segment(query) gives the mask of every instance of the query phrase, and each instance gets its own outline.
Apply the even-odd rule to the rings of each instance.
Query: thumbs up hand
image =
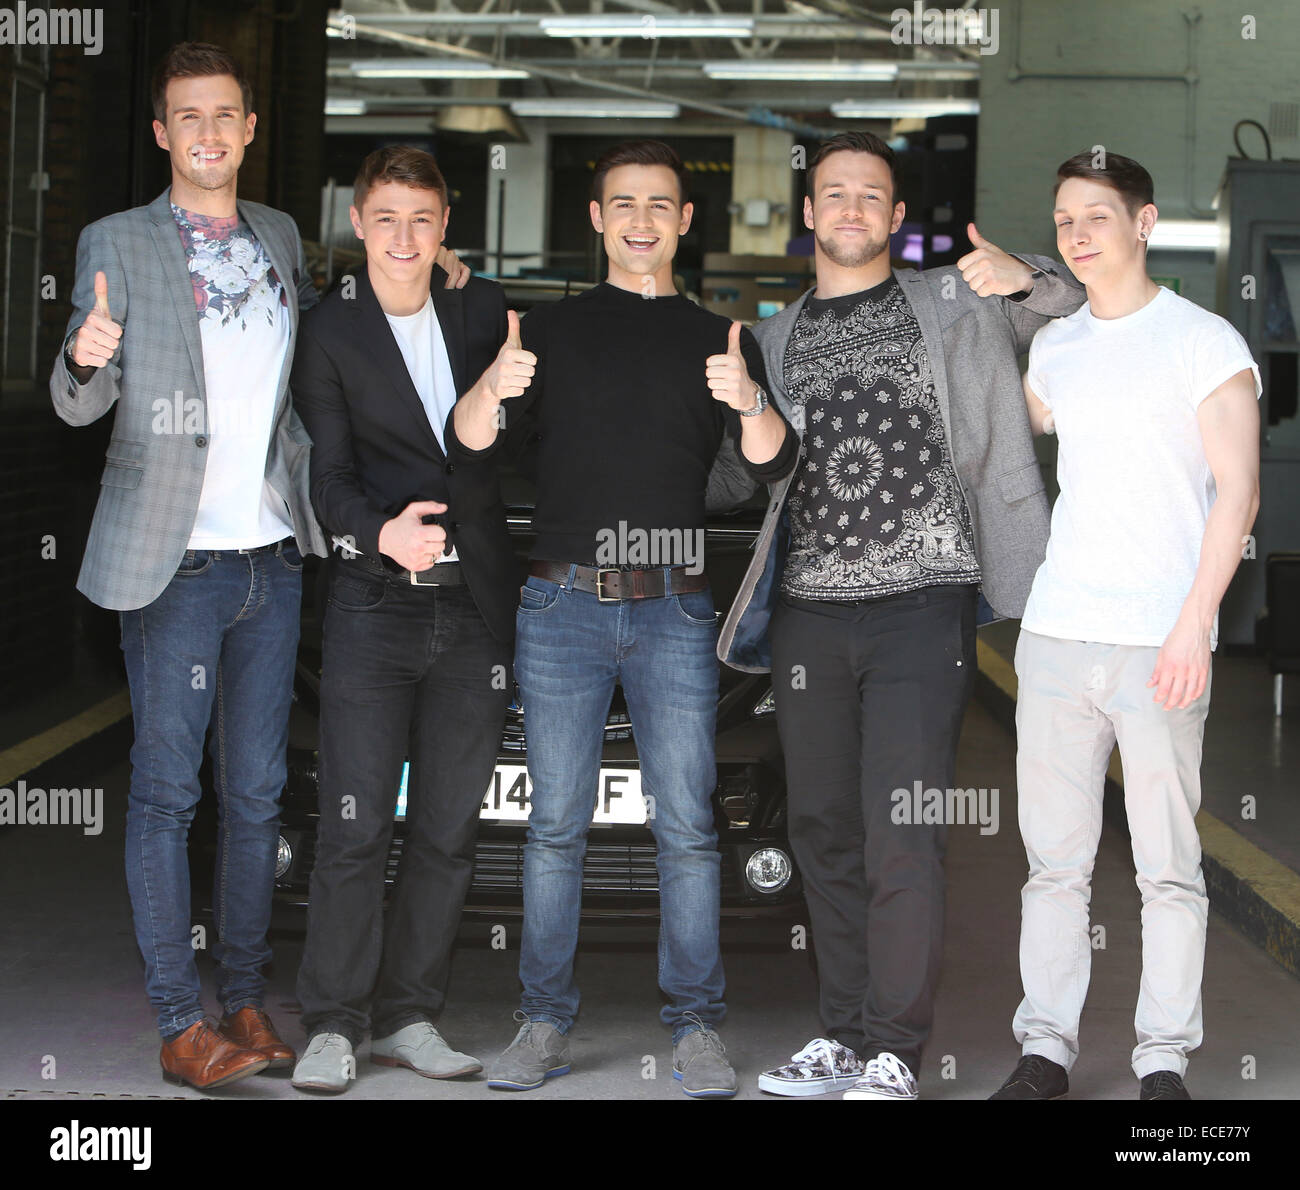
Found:
[[[966,283],[979,297],[1000,296],[1031,290],[1033,286],[1032,269],[1023,262],[1003,251],[980,234],[974,223],[969,223],[967,230],[974,250],[959,259],[957,265]]]
[[[740,412],[754,409],[757,402],[757,387],[750,378],[740,347],[741,322],[733,321],[729,329],[726,353],[709,356],[706,361],[706,378],[713,397]]]
[[[515,311],[507,312],[508,328],[507,336],[494,361],[485,372],[480,381],[490,398],[497,402],[522,395],[530,385],[536,369],[537,358],[534,353],[522,348],[519,317]]]
[[[95,304],[80,328],[69,352],[75,364],[80,367],[100,368],[107,364],[117,350],[122,334],[122,326],[111,319],[108,302],[106,275],[101,271],[97,271],[94,282]]]

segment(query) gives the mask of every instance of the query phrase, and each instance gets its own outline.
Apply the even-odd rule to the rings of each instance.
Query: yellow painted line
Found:
[[[131,714],[129,691],[123,690],[78,714],[24,741],[0,752],[0,786],[8,787],[19,777],[86,739],[122,720]]]
[[[1202,808],[1196,819],[1204,852],[1295,925],[1300,927],[1300,876],[1255,845],[1226,823]],[[979,668],[1002,692],[1014,700],[1018,687],[1013,665],[983,640],[977,640],[977,660]],[[1119,752],[1116,748],[1109,761],[1108,776],[1123,789],[1123,774]]]
[[[982,638],[977,637],[977,662],[979,670],[989,677],[1002,692],[1014,700],[1017,695],[1018,685],[1013,665]]]
[[[1256,846],[1224,822],[1202,809],[1196,819],[1202,842],[1202,849],[1256,892],[1258,896],[1287,918],[1293,924],[1300,925],[1300,877],[1289,868]]]

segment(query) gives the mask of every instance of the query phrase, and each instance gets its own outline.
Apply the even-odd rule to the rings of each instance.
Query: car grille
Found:
[[[584,893],[596,896],[654,896],[659,890],[654,843],[602,843],[590,841],[583,864],[582,888]],[[523,885],[523,841],[480,839],[477,844],[470,894],[520,893]],[[721,868],[721,893],[724,898],[743,895],[746,890],[729,848],[722,851]],[[302,839],[292,874],[294,884],[306,884],[315,860],[315,833],[306,833]],[[403,837],[395,832],[391,842],[385,866],[385,883],[390,886],[395,883],[404,843]]]
[[[589,845],[583,866],[583,892],[629,895],[657,893],[658,875],[656,867],[656,850],[653,844]],[[523,842],[480,842],[477,846],[472,887],[478,891],[511,891],[522,888],[523,872]]]
[[[503,752],[513,752],[522,753],[526,751],[526,742],[523,712],[517,687],[506,714],[501,747]],[[621,687],[617,687],[606,720],[604,731],[604,742],[619,742],[632,739],[633,734]]]

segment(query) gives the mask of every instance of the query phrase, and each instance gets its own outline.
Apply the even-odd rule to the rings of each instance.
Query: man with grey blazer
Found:
[[[904,217],[893,151],[872,134],[854,132],[826,140],[809,163],[805,221],[816,235],[817,288],[756,329],[775,403],[802,435],[801,461],[790,477],[774,485],[756,553],[720,634],[719,657],[739,670],[772,672],[778,727],[786,758],[789,837],[804,879],[819,973],[822,1034],[785,1064],[760,1075],[760,1090],[801,1096],[845,1089],[845,1099],[916,1099],[916,1074],[930,1027],[941,954],[946,791],[953,785],[957,739],[974,678],[976,619],[1020,615],[1048,538],[1048,507],[1021,394],[1017,361],[1039,326],[1080,306],[1084,293],[1046,258],[1009,256],[970,230],[976,249],[952,269],[891,273],[888,246]],[[746,494],[733,469],[723,466],[712,476],[711,503]]]
[[[294,1060],[262,1009],[267,943],[294,661],[298,637],[302,556],[327,552],[308,494],[309,439],[290,403],[288,384],[300,310],[316,303],[297,228],[288,215],[236,197],[237,172],[255,125],[250,92],[234,60],[215,46],[186,42],[167,51],[153,82],[154,136],[171,157],[172,184],[151,204],[109,216],[85,228],[79,240],[70,330],[49,382],[55,410],[69,424],[86,425],[115,408],[113,430],[78,586],[95,604],[118,611],[135,724],[126,830],[126,871],[135,928],[162,1042],[163,1077],[205,1090]],[[221,807],[214,894],[218,996],[225,1014],[215,1031],[205,1020],[191,935],[187,835],[200,794],[198,772],[209,725],[215,784]]]

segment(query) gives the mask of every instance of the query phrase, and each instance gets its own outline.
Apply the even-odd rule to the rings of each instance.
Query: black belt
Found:
[[[600,602],[612,602],[629,599],[655,598],[702,591],[709,587],[708,578],[703,572],[691,575],[685,566],[650,569],[623,569],[577,565],[573,585],[573,589],[596,594]],[[568,585],[570,571],[575,568],[570,564],[545,561],[532,561],[529,574],[563,585]]]
[[[415,572],[378,562],[362,554],[351,556],[345,553],[339,553],[340,561],[350,566],[357,566],[376,576],[398,584],[414,586],[442,586],[463,585],[465,581],[459,562],[439,563],[423,571]]]
[[[241,548],[235,552],[244,555],[256,555],[264,553],[270,553],[279,551],[281,547],[287,544],[296,544],[296,539],[291,536],[275,542],[269,543],[262,546],[250,548]]]

